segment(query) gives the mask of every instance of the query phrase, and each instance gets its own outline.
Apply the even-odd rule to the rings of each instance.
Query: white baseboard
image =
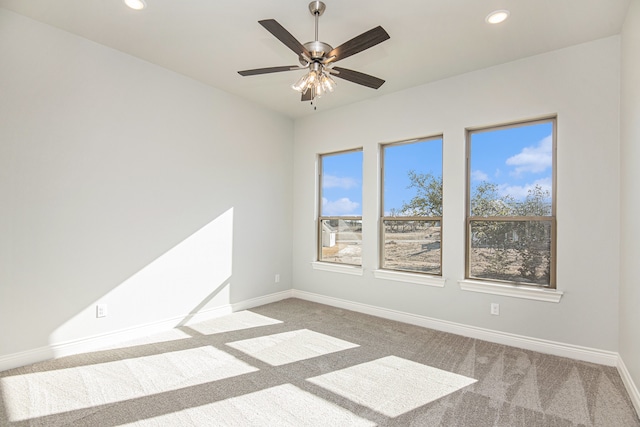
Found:
[[[64,342],[54,343],[41,347],[17,353],[0,356],[0,371],[6,370],[54,358],[62,357],[96,350],[119,343],[148,336],[153,334],[170,330],[178,326],[186,325],[218,317],[254,307],[271,303],[292,297],[292,289],[239,302],[206,309],[194,314],[187,314],[119,330]]]
[[[635,408],[637,414],[640,416],[640,392],[633,380],[623,361],[622,357],[619,357],[617,368],[623,382],[629,394],[629,396]]]
[[[16,353],[0,356],[0,372],[10,369],[54,358],[54,350],[49,346],[41,347]]]
[[[619,357],[618,353],[557,342],[486,329],[447,321],[431,318],[424,316],[389,309],[350,301],[298,290],[293,290],[293,297],[359,312],[445,332],[525,349],[614,367],[618,365]]]
[[[293,296],[293,289],[288,290],[277,293],[251,299],[232,304],[233,312],[240,311],[263,305],[294,297]]]

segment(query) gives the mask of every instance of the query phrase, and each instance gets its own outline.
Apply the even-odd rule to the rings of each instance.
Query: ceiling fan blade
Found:
[[[326,55],[327,58],[331,58],[331,61],[338,61],[353,55],[376,45],[390,38],[387,32],[380,26],[378,26],[346,42],[334,49]]]
[[[290,66],[283,66],[271,67],[263,68],[238,71],[239,74],[243,76],[247,76],[272,73],[286,71],[297,70],[301,67],[294,65]]]
[[[274,19],[269,19],[265,20],[257,21],[279,40],[293,51],[298,55],[305,54],[308,58],[310,55],[307,49],[291,34]]]
[[[386,81],[381,79],[367,74],[352,70],[339,67],[333,67],[332,70],[338,72],[338,74],[331,73],[333,76],[337,77],[362,85],[375,89],[378,89]]]
[[[312,101],[312,90],[310,89],[304,93],[302,94],[301,99],[302,102],[308,101]]]

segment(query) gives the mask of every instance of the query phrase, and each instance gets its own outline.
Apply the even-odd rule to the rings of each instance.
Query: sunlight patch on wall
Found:
[[[233,229],[234,211],[231,207],[212,221],[170,249],[117,286],[105,295],[79,311],[79,313],[56,329],[50,336],[50,342],[55,343],[68,341],[76,338],[95,335],[97,330],[117,330],[156,321],[166,320],[201,311],[211,307],[220,307],[231,303],[231,285],[229,281],[232,275],[233,257]],[[96,319],[96,304],[106,304],[108,308],[108,317]]]

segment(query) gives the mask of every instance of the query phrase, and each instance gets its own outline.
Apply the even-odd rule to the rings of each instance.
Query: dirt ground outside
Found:
[[[351,233],[347,236],[340,236],[340,232],[336,237],[336,244],[331,247],[322,247],[322,261],[341,263],[345,264],[360,265],[362,264],[362,256],[361,233]],[[348,239],[343,238],[348,236]]]
[[[425,230],[401,232],[385,232],[384,257],[383,268],[421,272],[437,275],[441,274],[441,260],[440,227],[430,227]],[[362,259],[362,236],[360,232],[337,232],[335,246],[322,248],[322,261],[361,265]]]
[[[441,232],[440,227],[427,227],[413,231],[393,231],[385,230],[384,237],[384,250],[382,268],[405,271],[412,271],[436,275],[441,275]],[[531,279],[524,278],[519,270],[522,266],[522,261],[515,249],[506,249],[500,262],[496,262],[496,251],[490,248],[476,248],[471,249],[470,260],[470,278],[493,279],[522,283],[532,283]],[[358,231],[345,230],[336,234],[336,244],[331,247],[322,247],[322,261],[334,262],[343,264],[362,265],[362,233]],[[541,285],[548,285],[548,260],[536,268],[537,277],[533,283]]]
[[[408,271],[413,271],[437,275],[441,275],[441,254],[440,227],[429,227],[418,231],[397,232],[385,230],[384,237],[385,241],[384,246],[383,268]]]

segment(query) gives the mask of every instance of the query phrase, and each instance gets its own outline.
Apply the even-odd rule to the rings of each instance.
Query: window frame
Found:
[[[557,286],[556,278],[557,258],[557,219],[556,215],[557,201],[557,114],[542,117],[522,120],[501,124],[469,128],[465,128],[466,140],[466,184],[465,207],[465,281],[475,281],[537,289],[550,289],[555,290]],[[552,179],[551,216],[500,216],[484,217],[471,215],[471,138],[474,133],[487,132],[538,124],[552,123],[552,162],[551,171]],[[479,278],[471,275],[471,225],[473,221],[515,222],[538,221],[550,222],[550,237],[549,284],[545,285],[528,282],[520,282],[490,278]]]
[[[318,172],[317,170],[318,182],[317,187],[318,191],[317,208],[317,215],[316,238],[317,242],[316,255],[316,263],[325,263],[340,266],[362,268],[362,255],[360,264],[341,262],[322,259],[323,238],[322,233],[323,222],[326,220],[333,220],[360,221],[362,228],[362,215],[358,216],[322,216],[323,184],[323,158],[327,156],[332,156],[358,152],[362,152],[363,170],[364,175],[364,152],[363,147],[356,148],[318,154],[317,157]],[[361,192],[363,192],[363,183],[361,186]],[[361,180],[364,180],[362,175]]]
[[[442,277],[443,273],[443,267],[442,263],[443,255],[443,215],[437,216],[385,216],[384,188],[385,176],[385,148],[393,146],[398,146],[414,144],[436,140],[440,140],[441,148],[440,161],[443,168],[444,146],[444,133],[390,142],[379,143],[380,163],[380,199],[379,224],[378,235],[379,239],[378,260],[379,270],[383,271],[414,274],[423,276]],[[440,272],[437,274],[430,272],[388,267],[385,266],[385,221],[412,221],[439,222],[440,226],[440,247],[439,262]],[[444,170],[441,177],[444,190]],[[444,201],[444,191],[442,191],[443,196]]]

